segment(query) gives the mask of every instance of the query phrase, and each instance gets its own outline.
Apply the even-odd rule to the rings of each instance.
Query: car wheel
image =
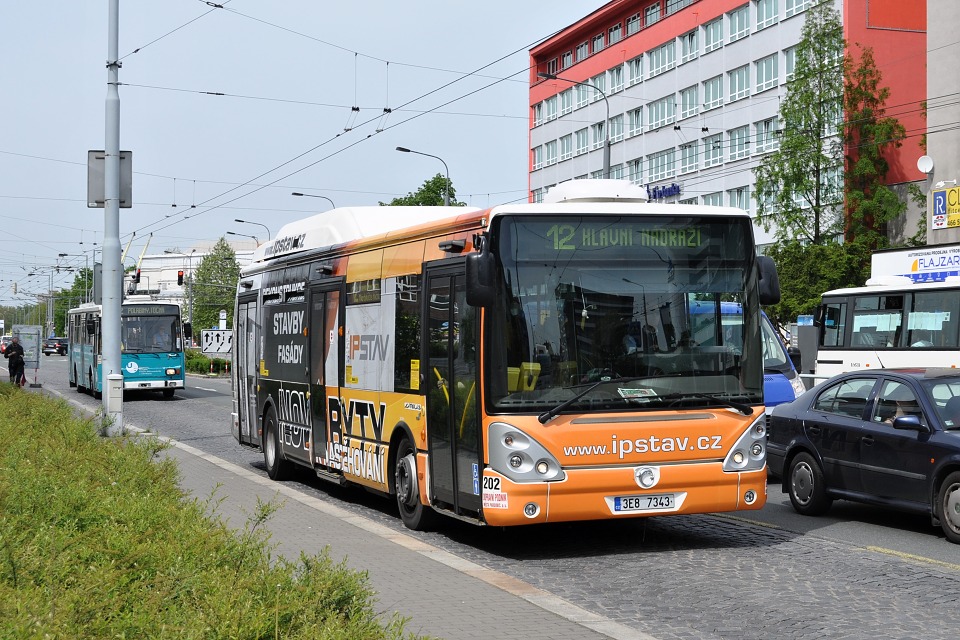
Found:
[[[430,506],[422,504],[420,500],[416,461],[416,450],[409,438],[405,437],[400,441],[397,451],[394,473],[394,486],[397,505],[402,522],[409,529],[420,531],[429,529],[436,520],[436,513]]]
[[[267,411],[264,419],[262,448],[264,456],[264,461],[268,475],[272,480],[285,480],[290,476],[291,464],[283,458],[280,449],[279,429],[275,411],[271,406]]]
[[[826,494],[826,486],[822,470],[816,460],[809,453],[801,452],[790,463],[788,479],[788,489],[791,502],[795,510],[800,514],[813,516],[822,514],[827,511],[832,503],[832,499]]]
[[[945,535],[949,541],[960,544],[960,472],[952,472],[946,477],[939,490],[935,507],[935,511]]]

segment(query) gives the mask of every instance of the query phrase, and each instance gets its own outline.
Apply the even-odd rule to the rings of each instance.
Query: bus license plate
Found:
[[[614,497],[614,512],[627,512],[670,509],[674,508],[674,494],[654,494],[650,495]]]

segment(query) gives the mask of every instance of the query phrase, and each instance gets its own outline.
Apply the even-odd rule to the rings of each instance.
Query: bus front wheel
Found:
[[[279,429],[275,410],[271,406],[266,413],[263,424],[263,440],[262,447],[266,469],[269,477],[274,480],[283,480],[290,476],[290,463],[283,458],[280,449]]]
[[[174,388],[165,388],[167,389],[163,389],[162,393],[164,398],[173,398],[174,396]]]
[[[430,506],[422,504],[420,500],[416,461],[416,450],[408,437],[403,437],[398,446],[394,474],[394,485],[397,504],[402,522],[409,529],[420,531],[429,529],[436,520],[436,513]]]

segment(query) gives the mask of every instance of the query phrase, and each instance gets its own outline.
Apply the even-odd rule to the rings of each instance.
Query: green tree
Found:
[[[193,313],[192,324],[195,332],[219,325],[219,313],[221,309],[226,310],[228,327],[232,324],[234,300],[239,279],[240,269],[235,252],[222,236],[214,246],[209,254],[204,257],[197,267],[194,280],[190,285],[192,289]]]
[[[93,269],[85,267],[79,268],[70,288],[61,290],[55,293],[54,311],[55,331],[57,335],[66,335],[66,314],[69,309],[74,308],[87,301],[92,301],[93,293]]]
[[[444,201],[444,189],[447,184],[447,179],[439,173],[425,181],[416,193],[409,193],[405,196],[393,199],[389,203],[379,202],[380,206],[442,206]],[[450,180],[449,189],[450,206],[465,206],[465,203],[456,201],[456,192]]]
[[[781,131],[779,149],[765,157],[755,171],[759,221],[767,231],[774,227],[777,242],[800,238],[817,245],[834,241],[843,235],[842,189],[843,141],[838,126],[842,117],[843,63],[844,42],[840,18],[829,2],[822,2],[808,9],[799,44],[795,48],[794,77],[780,106],[780,123]]]
[[[884,183],[890,167],[883,152],[901,146],[906,130],[897,119],[886,115],[884,106],[891,90],[881,84],[881,74],[875,63],[872,48],[864,48],[856,63],[851,55],[846,58],[844,79],[845,143],[845,195],[847,226],[845,239],[847,243],[858,242],[873,250],[888,247],[887,223],[904,213],[908,205]]]

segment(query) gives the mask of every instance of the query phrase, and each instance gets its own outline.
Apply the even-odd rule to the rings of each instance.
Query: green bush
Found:
[[[326,553],[293,561],[274,556],[262,526],[277,506],[263,503],[242,531],[233,531],[213,512],[217,503],[188,499],[178,487],[176,464],[157,455],[164,448],[156,439],[140,436],[103,439],[97,435],[98,421],[78,419],[66,403],[0,383],[0,638],[288,638],[371,639],[404,637],[403,620],[379,621],[373,608],[366,574],[332,561]]]
[[[198,350],[187,349],[185,353],[186,368],[187,372],[202,374],[209,374],[211,371],[211,361],[213,364],[213,373],[218,375],[227,374],[231,365],[229,360],[218,358],[211,359]]]

